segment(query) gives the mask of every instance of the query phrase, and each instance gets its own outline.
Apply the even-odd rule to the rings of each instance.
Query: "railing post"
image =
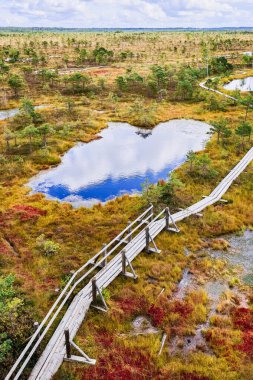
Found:
[[[71,349],[70,340],[69,329],[67,329],[64,331],[65,337],[66,352],[66,356],[68,359],[71,358]]]
[[[150,240],[149,227],[146,227],[145,231],[146,237],[146,249],[145,247],[146,252],[149,252],[149,244]]]
[[[92,299],[93,303],[96,303],[97,294],[96,279],[92,279]]]
[[[165,209],[165,214],[166,228],[167,230],[169,227],[169,210],[167,206]]]
[[[131,242],[132,238],[132,230],[131,221],[129,221],[128,224],[129,228],[128,229],[129,238],[128,236],[128,242]]]
[[[106,246],[108,245],[104,244],[103,243],[103,248],[104,250],[103,255],[104,259],[101,264],[102,267],[105,267],[107,264],[107,257],[106,259],[107,251]]]
[[[35,321],[34,324],[35,332],[39,327],[40,325],[38,321]],[[40,333],[38,333],[38,337],[40,337]]]
[[[124,249],[122,252],[122,269],[123,275],[126,275],[126,254]]]
[[[153,219],[153,205],[154,204],[150,203],[151,210],[150,211],[150,221],[154,220]]]

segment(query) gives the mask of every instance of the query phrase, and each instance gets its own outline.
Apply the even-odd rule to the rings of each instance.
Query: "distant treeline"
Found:
[[[117,33],[124,32],[189,32],[218,31],[216,32],[222,31],[226,31],[230,32],[232,31],[249,32],[253,32],[253,27],[232,27],[210,28],[75,28],[53,27],[17,27],[11,26],[9,27],[0,27],[0,33],[12,32],[13,33],[18,32],[16,33],[43,32],[60,32],[58,33],[65,32],[119,32]]]

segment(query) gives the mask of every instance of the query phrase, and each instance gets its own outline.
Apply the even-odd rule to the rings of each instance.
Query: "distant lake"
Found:
[[[240,79],[236,79],[225,85],[224,86],[225,89],[228,90],[232,91],[235,90],[239,90],[243,92],[253,91],[253,77],[248,77],[246,78]]]
[[[39,192],[45,194],[47,198],[70,202],[76,207],[83,205],[88,206],[100,202],[104,202],[124,194],[135,194],[141,191],[143,182],[148,181],[155,184],[160,179],[167,179],[169,173],[184,161],[189,150],[197,151],[202,150],[208,138],[207,133],[211,127],[202,121],[184,120],[174,120],[160,124],[152,130],[141,129],[126,123],[109,123],[107,128],[100,133],[100,139],[87,143],[79,143],[68,151],[62,158],[61,164],[57,167],[41,173],[30,180],[28,184],[34,192]]]

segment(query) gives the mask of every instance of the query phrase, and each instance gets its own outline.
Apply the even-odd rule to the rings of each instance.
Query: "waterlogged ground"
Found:
[[[206,321],[198,325],[192,334],[181,337],[176,335],[169,341],[168,348],[170,355],[182,354],[185,355],[197,350],[204,352],[209,355],[214,355],[205,338],[205,334],[208,329],[212,328],[211,323],[212,318],[219,317],[224,318],[226,308],[230,308],[231,305],[247,309],[248,305],[247,294],[240,288],[240,284],[253,286],[253,231],[246,231],[241,235],[237,235],[227,236],[228,250],[210,250],[209,255],[216,260],[222,260],[226,262],[228,271],[237,276],[239,281],[231,286],[231,277],[210,280],[206,282],[202,287],[206,293],[209,301],[208,311]],[[186,298],[187,294],[199,287],[198,283],[199,279],[188,268],[184,270],[182,278],[178,285],[177,289],[173,296],[174,299],[183,300]]]
[[[227,262],[229,266],[230,265],[237,268],[239,272],[238,276],[242,282],[248,285],[253,285],[253,231],[246,230],[242,235],[233,236],[225,237],[229,244],[228,250],[224,252],[219,251],[215,251],[211,252],[211,255],[217,258],[221,258]]]
[[[76,206],[83,205],[87,206],[100,202],[105,202],[123,194],[134,194],[140,192],[145,181],[155,183],[160,179],[166,179],[169,173],[184,161],[188,150],[199,151],[203,148],[208,138],[207,132],[211,129],[208,124],[192,120],[174,120],[162,123],[152,130],[141,129],[125,123],[109,123],[109,127],[100,134],[101,138],[89,143],[80,143],[71,149],[63,156],[61,164],[57,167],[40,174],[31,180],[28,184],[34,192],[44,193],[49,198],[69,202]]]
[[[236,79],[225,85],[224,86],[225,89],[230,91],[239,90],[243,92],[253,91],[253,77],[248,77],[246,78],[240,79]]]

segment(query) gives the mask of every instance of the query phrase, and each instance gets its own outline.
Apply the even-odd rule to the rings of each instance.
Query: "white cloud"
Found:
[[[41,26],[82,27],[189,27],[246,26],[253,26],[253,0],[247,0],[200,0],[87,0],[12,0],[8,1],[4,0],[0,0],[1,13],[0,16],[0,26]]]

